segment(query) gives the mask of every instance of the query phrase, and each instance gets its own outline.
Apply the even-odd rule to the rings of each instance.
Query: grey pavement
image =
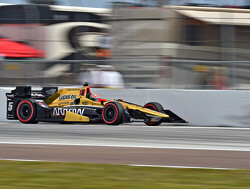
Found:
[[[15,121],[13,122],[0,122],[0,143],[19,144],[46,144],[69,145],[101,146],[133,147],[156,148],[190,149],[224,150],[237,151],[250,151],[250,128],[226,127],[204,127],[182,126],[166,126],[168,125],[153,127],[146,126],[141,123],[126,124],[117,126],[111,126],[100,124],[57,124],[50,123],[28,124],[24,124]]]

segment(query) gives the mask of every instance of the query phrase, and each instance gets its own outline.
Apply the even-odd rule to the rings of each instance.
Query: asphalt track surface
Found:
[[[222,127],[204,127],[182,126],[169,126],[165,125],[156,127],[150,127],[140,123],[128,124],[117,126],[110,126],[99,124],[53,124],[49,123],[31,124],[22,124],[18,122],[0,122],[0,159],[31,160],[56,161],[68,161],[73,162],[96,163],[125,164],[142,165],[185,167],[231,168],[244,169],[250,169],[250,128]]]

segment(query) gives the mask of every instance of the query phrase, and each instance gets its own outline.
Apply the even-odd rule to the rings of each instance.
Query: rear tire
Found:
[[[35,104],[33,103],[29,100],[22,100],[18,105],[16,111],[17,118],[18,118],[20,122],[25,123],[31,123],[35,124],[39,122],[37,121],[35,121],[37,111],[36,108]]]
[[[146,104],[145,103],[144,108],[147,108],[155,111],[162,112],[164,111],[164,109],[161,104],[160,104],[156,102],[150,102]],[[161,124],[162,122],[163,121],[159,121],[155,122],[144,122],[146,125],[151,126],[157,126]]]
[[[116,102],[108,102],[103,108],[102,113],[102,117],[105,123],[109,125],[118,125],[124,122],[124,108],[120,103]]]

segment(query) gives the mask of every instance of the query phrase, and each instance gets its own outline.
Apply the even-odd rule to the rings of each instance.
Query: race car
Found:
[[[86,82],[83,87],[77,88],[67,88],[58,90],[58,87],[43,87],[42,90],[32,90],[30,86],[17,86],[16,89],[11,91],[11,93],[6,93],[7,99],[7,119],[18,120],[23,123],[53,122],[64,123],[91,122],[89,123],[105,123],[109,125],[117,125],[137,121],[141,121],[150,126],[155,126],[159,125],[163,122],[184,123],[187,122],[169,110],[164,110],[161,104],[154,102],[150,102],[142,106],[125,101],[122,99],[112,100],[102,99],[96,94],[91,92],[91,89]]]

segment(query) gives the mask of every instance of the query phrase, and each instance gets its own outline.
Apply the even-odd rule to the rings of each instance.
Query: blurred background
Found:
[[[229,0],[122,0],[73,0],[0,0],[0,86],[32,85],[43,86],[55,86],[80,85],[87,81],[93,87],[110,88],[204,89],[226,90],[231,89],[250,89],[250,0],[233,1]]]

